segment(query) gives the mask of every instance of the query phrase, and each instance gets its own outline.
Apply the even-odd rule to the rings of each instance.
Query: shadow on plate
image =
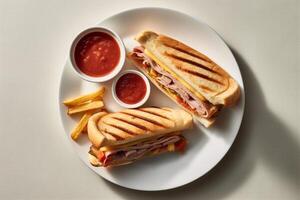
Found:
[[[299,146],[296,141],[292,136],[291,130],[284,124],[280,120],[268,107],[265,101],[264,95],[259,83],[250,67],[242,57],[236,51],[232,49],[234,55],[240,67],[244,80],[246,95],[246,101],[244,118],[238,135],[233,145],[229,151],[219,164],[204,176],[193,182],[185,186],[175,189],[157,192],[146,192],[131,190],[115,185],[107,181],[104,181],[112,190],[126,199],[135,200],[146,199],[165,199],[169,198],[181,200],[182,199],[192,199],[196,196],[200,199],[214,199],[223,198],[229,195],[243,185],[255,168],[257,162],[261,162],[280,177],[293,185],[298,184],[300,179],[298,171],[300,167],[297,155],[300,154]]]

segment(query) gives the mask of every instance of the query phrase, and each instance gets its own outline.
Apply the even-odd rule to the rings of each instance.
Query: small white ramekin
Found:
[[[144,74],[139,71],[135,70],[126,70],[118,75],[114,80],[112,84],[112,95],[116,102],[121,106],[127,108],[136,108],[142,106],[148,99],[150,95],[151,89],[150,84],[148,79]],[[141,77],[145,81],[146,87],[146,93],[143,99],[137,103],[135,104],[129,104],[125,103],[119,99],[116,93],[116,85],[118,81],[123,75],[127,74],[130,73],[136,74]]]
[[[74,40],[72,43],[70,50],[70,58],[72,66],[72,67],[77,74],[83,79],[90,82],[104,82],[109,80],[116,76],[121,70],[125,63],[126,53],[125,46],[122,40],[115,32],[110,29],[103,27],[93,27],[85,30],[78,34],[78,35]],[[94,32],[100,32],[105,33],[113,37],[117,43],[120,49],[120,57],[118,65],[108,74],[103,76],[97,77],[90,76],[82,72],[77,65],[75,59],[75,49],[78,43],[82,38],[88,34],[89,34]]]

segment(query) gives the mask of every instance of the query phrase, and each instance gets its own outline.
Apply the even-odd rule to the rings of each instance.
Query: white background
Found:
[[[300,2],[295,0],[257,1],[241,0],[181,1],[170,0],[158,1],[143,0],[119,1],[112,0],[106,1],[79,1],[75,0],[61,1],[0,1],[0,147],[0,199],[125,199],[129,200],[152,199],[170,199],[174,200],[189,199],[296,199],[300,197],[300,130],[299,126],[300,58]],[[240,66],[244,80],[246,95],[246,112],[240,132],[232,148],[220,164],[207,175],[188,185],[178,189],[162,192],[140,192],[122,188],[107,182],[95,174],[82,163],[72,149],[63,131],[58,112],[58,90],[61,73],[67,57],[70,44],[78,32],[97,23],[107,17],[124,10],[146,6],[157,6],[171,8],[184,12],[207,23],[219,33],[231,48]]]

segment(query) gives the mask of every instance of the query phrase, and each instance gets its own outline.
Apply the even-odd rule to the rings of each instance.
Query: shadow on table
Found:
[[[251,68],[236,51],[232,49],[234,55],[240,67],[244,81],[246,96],[245,112],[243,121],[238,135],[232,147],[220,163],[208,173],[199,179],[185,186],[175,189],[158,192],[145,192],[132,190],[120,187],[109,182],[105,181],[106,184],[110,186],[112,190],[124,198],[132,200],[149,199],[165,199],[172,197],[173,200],[192,199],[196,197],[200,199],[215,199],[225,197],[241,186],[247,179],[255,167],[258,160],[266,165],[271,170],[279,176],[294,185],[298,184],[299,176],[298,169],[300,168],[297,155],[300,155],[300,148],[296,141],[292,136],[291,131],[282,123],[278,117],[269,110],[264,98],[263,92]]]

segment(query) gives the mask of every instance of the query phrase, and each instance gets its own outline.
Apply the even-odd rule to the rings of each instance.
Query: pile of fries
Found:
[[[63,101],[64,105],[68,107],[67,115],[71,115],[78,114],[83,114],[79,122],[74,128],[71,133],[71,138],[76,141],[83,132],[86,132],[87,128],[87,125],[88,121],[92,114],[101,110],[104,108],[103,98],[105,91],[105,89],[102,85],[97,91],[87,94],[83,95],[70,99]]]

